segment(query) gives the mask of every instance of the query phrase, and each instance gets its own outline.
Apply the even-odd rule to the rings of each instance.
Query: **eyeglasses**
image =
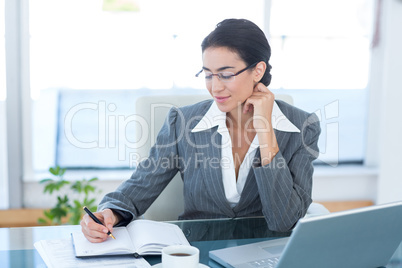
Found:
[[[236,73],[230,72],[220,72],[216,74],[213,74],[213,73],[209,71],[205,71],[205,80],[208,82],[212,81],[213,76],[217,76],[220,81],[225,82],[230,82],[234,81],[236,76],[253,67],[257,65],[258,62],[257,62],[253,64],[252,64],[245,68],[241,70]],[[202,70],[198,72],[195,76],[198,77],[204,70],[203,68]]]

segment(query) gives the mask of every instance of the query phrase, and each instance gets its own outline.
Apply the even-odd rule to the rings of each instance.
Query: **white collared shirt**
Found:
[[[253,163],[253,159],[256,151],[259,146],[258,136],[256,134],[249,148],[243,161],[240,166],[237,181],[236,180],[234,161],[232,151],[232,145],[230,136],[226,124],[226,113],[219,110],[218,106],[213,102],[210,108],[200,121],[191,132],[205,131],[218,125],[217,131],[222,135],[221,160],[222,179],[226,198],[232,207],[236,206],[240,199],[248,174]],[[276,102],[274,102],[272,114],[272,120],[273,128],[281,131],[290,132],[301,132],[298,128],[292,124],[279,108]]]

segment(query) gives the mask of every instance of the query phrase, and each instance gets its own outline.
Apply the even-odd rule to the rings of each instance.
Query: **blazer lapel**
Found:
[[[217,126],[210,129],[193,133],[195,141],[195,145],[198,156],[196,161],[197,167],[201,169],[206,190],[217,205],[224,213],[230,217],[234,217],[235,215],[226,198],[222,178],[222,174],[220,166],[221,156],[221,135],[217,131]]]
[[[251,204],[255,199],[259,197],[259,194],[257,184],[255,180],[254,172],[252,168],[250,168],[245,185],[242,192],[241,197],[237,206],[235,206],[234,211],[239,211],[245,208]],[[279,148],[282,151],[285,147],[290,137],[290,133],[281,131],[274,129],[275,135],[276,136]],[[261,161],[260,148],[258,147],[255,153],[255,158],[260,160],[253,163],[260,164]]]
[[[252,168],[250,168],[250,170],[247,176],[246,182],[243,189],[239,202],[234,208],[234,211],[237,212],[247,208],[252,203],[253,203],[256,198],[259,198],[259,194],[257,184],[255,180],[254,172]],[[256,158],[260,159],[260,152],[258,147],[255,156]]]

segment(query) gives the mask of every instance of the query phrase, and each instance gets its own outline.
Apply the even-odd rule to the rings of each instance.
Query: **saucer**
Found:
[[[151,267],[159,268],[163,268],[162,263],[158,263],[160,264],[156,264]],[[202,268],[209,268],[209,266],[199,263],[199,266],[197,267]]]

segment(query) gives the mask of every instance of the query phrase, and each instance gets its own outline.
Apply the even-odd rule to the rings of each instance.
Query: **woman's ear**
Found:
[[[267,67],[266,63],[263,61],[262,61],[258,63],[254,69],[254,82],[256,83],[260,81],[264,75]]]

